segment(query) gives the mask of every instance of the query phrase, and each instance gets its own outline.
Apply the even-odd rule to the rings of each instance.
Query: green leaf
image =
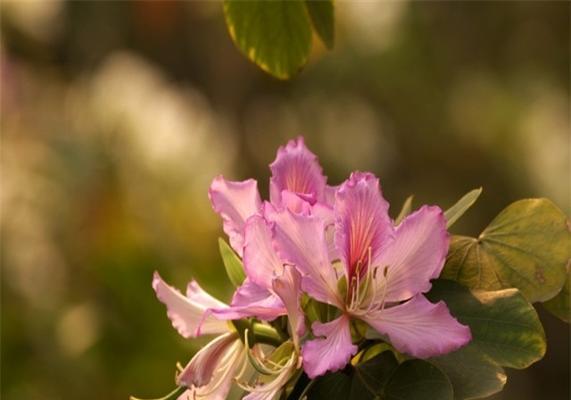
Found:
[[[410,214],[412,210],[412,204],[414,196],[410,195],[405,201],[402,206],[401,210],[395,220],[395,225],[397,225],[401,223],[404,218]]]
[[[323,43],[328,49],[332,49],[334,45],[334,6],[332,0],[305,0],[305,2],[313,27]]]
[[[447,221],[447,228],[453,225],[478,199],[482,192],[482,188],[480,187],[469,192],[456,202],[453,206],[446,210],[444,214]]]
[[[354,367],[352,384],[350,394],[350,399],[354,400],[367,399],[376,399],[380,398],[387,382],[399,365],[393,353],[390,351],[384,351],[373,357],[361,363]]]
[[[219,250],[228,276],[233,285],[237,287],[241,285],[245,279],[245,276],[243,264],[241,260],[229,245],[221,238],[219,238]]]
[[[518,288],[530,302],[546,301],[558,294],[566,281],[566,266],[571,256],[571,234],[566,216],[548,199],[528,199],[515,202],[503,210],[477,238],[458,236],[452,238],[449,254],[441,278],[454,280],[470,288],[490,290],[512,287]]]
[[[307,398],[313,400],[328,400],[337,399],[342,400],[349,399],[352,382],[352,377],[348,374],[344,372],[337,372],[335,373],[330,373],[316,379],[314,383],[308,391]]]
[[[288,79],[301,69],[308,59],[311,48],[311,26],[308,13],[303,0],[253,0],[249,1],[231,0],[224,0],[224,15],[229,32],[234,42],[243,54],[263,70],[280,79]]]
[[[384,399],[389,400],[453,400],[453,390],[451,382],[443,372],[437,367],[428,362],[421,360],[409,360],[402,363],[394,372],[386,386]]]
[[[461,349],[443,356],[430,359],[429,361],[439,367],[449,378],[453,386],[455,399],[470,399],[487,397],[502,390],[507,380],[504,369],[479,350],[473,345],[469,345]]]
[[[433,302],[444,300],[450,311],[461,323],[469,326],[472,334],[472,340],[468,346],[482,353],[495,363],[501,366],[519,369],[526,368],[543,357],[546,350],[545,335],[540,321],[534,308],[521,294],[517,289],[505,289],[497,291],[472,291],[452,281],[438,280],[433,282],[432,290],[426,296]]]
[[[350,366],[339,372],[328,374],[322,377],[316,379],[314,383],[308,392],[308,398],[312,400],[321,400],[342,399],[359,400],[380,399],[386,383],[392,375],[393,371],[398,367],[398,363],[391,351],[385,351],[362,363],[354,367]]]
[[[566,322],[569,323],[571,318],[570,304],[570,285],[571,271],[569,271],[565,284],[562,289],[560,293],[550,300],[544,303],[543,304],[546,309],[554,315]]]

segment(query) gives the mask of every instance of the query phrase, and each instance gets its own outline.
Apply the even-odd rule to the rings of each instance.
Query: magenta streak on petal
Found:
[[[302,348],[303,366],[306,373],[311,379],[324,374],[328,371],[332,372],[341,369],[347,365],[352,356],[357,352],[358,348],[352,342],[348,316],[344,315],[334,320],[326,323],[314,322],[312,326],[313,333],[316,337],[323,336],[325,337],[307,341]]]
[[[365,273],[369,263],[375,264],[387,242],[392,237],[393,227],[388,212],[389,205],[381,195],[378,179],[369,173],[354,172],[350,178],[341,185],[337,192],[335,206],[336,222],[335,243],[346,266],[347,276],[349,283],[359,270],[359,277]]]
[[[239,182],[225,180],[221,175],[213,180],[209,190],[209,196],[213,209],[222,217],[224,230],[228,236],[231,245],[238,254],[242,257],[243,245],[243,231],[246,220],[260,210],[261,206],[261,201],[257,187],[257,182],[251,179]]]
[[[323,201],[326,179],[323,175],[322,170],[318,162],[316,155],[309,151],[305,145],[302,136],[289,141],[286,145],[279,148],[275,159],[270,165],[272,176],[270,180],[270,199],[273,204],[281,204],[281,194],[283,190],[310,196],[316,201]]]

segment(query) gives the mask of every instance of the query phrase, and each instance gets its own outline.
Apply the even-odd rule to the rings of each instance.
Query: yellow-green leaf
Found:
[[[301,69],[308,59],[311,48],[311,25],[307,9],[303,0],[224,0],[224,15],[229,32],[234,42],[243,54],[262,69],[279,79],[288,79]]]
[[[470,288],[490,290],[513,287],[518,288],[530,302],[549,300],[561,291],[566,279],[566,266],[571,256],[571,235],[567,218],[560,209],[547,199],[527,199],[515,202],[502,211],[477,238],[458,236],[452,238],[447,261],[441,276],[442,278],[454,280]]]
[[[233,285],[237,287],[241,285],[245,279],[245,275],[242,261],[240,259],[230,246],[221,238],[219,238],[219,250],[228,276]]]
[[[412,204],[414,197],[413,195],[409,195],[403,204],[401,208],[401,210],[395,220],[395,224],[398,225],[406,217],[411,213],[412,209]]]
[[[570,285],[571,271],[569,271],[565,284],[559,294],[550,300],[544,303],[543,304],[546,309],[554,315],[566,322],[569,323],[571,319],[570,300]]]
[[[310,16],[313,27],[323,43],[328,49],[332,49],[334,45],[334,5],[332,0],[305,0],[305,3]]]
[[[453,206],[446,210],[444,214],[447,221],[447,228],[453,225],[467,210],[475,203],[482,192],[482,188],[480,187],[469,192],[456,202]]]

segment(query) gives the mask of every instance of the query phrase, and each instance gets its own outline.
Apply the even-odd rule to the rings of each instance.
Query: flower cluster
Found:
[[[199,351],[177,376],[177,383],[185,388],[179,399],[225,399],[234,384],[248,392],[244,399],[275,399],[304,372],[310,379],[344,368],[358,352],[366,338],[375,338],[391,345],[394,350],[408,356],[423,359],[451,352],[471,341],[471,330],[457,321],[450,313],[444,302],[432,303],[423,295],[431,288],[431,280],[440,276],[448,250],[449,240],[443,211],[435,206],[424,206],[397,223],[388,214],[389,205],[382,195],[378,179],[371,173],[355,172],[339,186],[329,186],[316,157],[307,149],[302,138],[297,138],[279,149],[275,161],[270,164],[271,173],[269,202],[262,200],[255,180],[236,182],[216,177],[208,193],[214,209],[220,216],[231,246],[242,261],[245,278],[234,294],[229,305],[209,296],[194,280],[189,284],[185,296],[167,284],[155,273],[153,287],[175,328],[186,339],[210,334],[215,338]],[[309,308],[334,311],[325,318],[316,318]]]

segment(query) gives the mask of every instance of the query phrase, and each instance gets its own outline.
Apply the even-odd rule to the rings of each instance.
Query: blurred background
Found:
[[[232,179],[258,178],[262,193],[267,194],[270,163],[278,146],[300,133],[320,159],[331,184],[340,183],[353,169],[370,170],[378,175],[395,214],[406,197],[414,192],[416,205],[430,203],[447,207],[469,190],[483,185],[484,193],[475,207],[454,228],[455,233],[476,234],[505,206],[519,198],[547,196],[570,214],[569,50],[569,2],[338,2],[336,9],[336,47],[327,53],[316,38],[310,64],[291,82],[279,82],[259,70],[238,52],[227,34],[219,2],[4,0],[1,4],[1,20],[2,242],[2,311],[1,398],[6,399],[126,399],[130,393],[142,397],[159,397],[174,388],[175,362],[185,363],[202,343],[185,341],[173,330],[150,286],[153,269],[182,289],[191,277],[225,301],[231,290],[218,255],[216,238],[222,234],[221,224],[208,203],[207,189],[213,177],[221,173]],[[510,371],[506,389],[494,399],[569,399],[569,326],[540,310],[550,345],[545,359],[525,371]]]

